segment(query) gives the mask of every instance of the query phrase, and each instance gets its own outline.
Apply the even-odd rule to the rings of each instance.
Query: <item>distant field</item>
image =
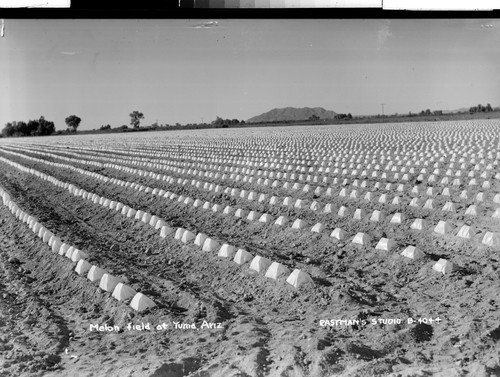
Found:
[[[260,127],[6,139],[0,139],[0,265],[5,268],[0,283],[6,293],[0,312],[6,334],[0,344],[8,353],[0,377],[44,370],[48,376],[106,373],[111,376],[294,376],[451,375],[500,375],[499,349],[500,233],[500,119],[473,119],[458,121]],[[154,329],[128,330],[127,325],[151,324]],[[121,329],[91,332],[91,324]]]
[[[316,125],[337,125],[360,124],[385,124],[415,122],[434,122],[439,121],[444,122],[451,121],[500,119],[500,111],[485,113],[475,113],[471,114],[467,113],[448,114],[438,115],[415,115],[410,117],[401,115],[397,116],[392,115],[386,116],[377,116],[355,117],[349,120],[343,119],[332,120],[302,121],[295,121],[268,123],[260,123],[256,124],[248,123],[233,125],[226,127],[210,125],[199,125],[197,124],[191,125],[160,127],[156,129],[164,131],[181,130],[195,129],[234,128],[238,129],[242,128],[294,126],[307,125],[307,126]],[[79,131],[79,134],[98,133],[112,133],[154,131],[155,129],[149,126],[145,126],[137,129],[133,128],[129,128],[124,130],[115,128],[110,130]]]

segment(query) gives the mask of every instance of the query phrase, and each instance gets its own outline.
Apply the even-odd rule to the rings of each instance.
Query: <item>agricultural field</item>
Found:
[[[166,376],[170,377],[247,376],[313,377],[343,376],[500,376],[500,120],[472,120],[468,121],[201,130],[120,134],[0,139],[0,376]]]

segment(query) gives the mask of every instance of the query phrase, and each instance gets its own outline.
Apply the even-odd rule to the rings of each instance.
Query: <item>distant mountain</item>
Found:
[[[443,110],[443,114],[457,113],[468,112],[469,112],[469,108],[464,108],[466,107],[458,109],[452,110]]]
[[[320,107],[310,108],[306,107],[302,108],[285,107],[287,108],[277,108],[273,109],[268,112],[262,114],[251,118],[246,121],[252,123],[264,122],[287,121],[295,121],[306,120],[315,115],[321,119],[333,119],[337,113],[333,111],[326,110]]]

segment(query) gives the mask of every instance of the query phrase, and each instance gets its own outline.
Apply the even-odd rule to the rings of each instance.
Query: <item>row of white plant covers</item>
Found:
[[[391,172],[406,173],[411,175],[420,174],[429,174],[439,177],[443,175],[460,177],[467,173],[467,177],[477,177],[477,171],[482,171],[481,178],[489,177],[489,172],[498,161],[486,165],[485,157],[491,159],[499,156],[497,151],[479,148],[477,152],[473,152],[468,148],[462,152],[457,149],[457,144],[452,144],[451,148],[438,147],[432,150],[406,151],[388,151],[376,145],[371,145],[371,150],[364,153],[359,151],[351,152],[355,148],[348,144],[339,148],[335,148],[335,143],[328,146],[328,154],[323,148],[312,154],[308,154],[308,159],[301,159],[305,150],[298,148],[283,148],[279,151],[273,151],[264,140],[261,146],[254,148],[242,147],[242,153],[251,153],[253,157],[228,157],[227,151],[232,145],[220,145],[210,148],[200,145],[190,147],[182,146],[182,152],[193,160],[203,162],[214,162],[220,170],[223,163],[229,164],[223,171],[228,172],[237,172],[248,171],[251,167],[284,169],[312,173],[324,173],[356,175],[355,170],[359,170],[358,174],[365,176],[371,173],[383,170]],[[178,158],[179,145],[169,146],[162,142],[161,146],[147,148],[141,147],[141,151],[128,151],[128,155],[134,156],[130,163],[135,164],[160,167],[165,170],[175,167],[175,162],[159,159],[163,157]],[[88,147],[77,147],[78,150],[87,151],[92,155],[109,156],[109,153],[100,153]],[[122,152],[129,149],[120,149],[101,147],[109,151]],[[422,167],[423,171],[410,171],[414,167]],[[186,162],[178,162],[177,166],[186,166]],[[123,156],[114,161],[128,160]],[[156,159],[154,164],[149,161],[152,156]],[[168,152],[158,152],[159,147],[163,150],[171,150]],[[238,148],[237,141],[232,140],[234,145]],[[435,171],[430,173],[431,164]],[[370,145],[366,145],[364,149],[370,149]],[[267,148],[272,150],[263,150],[258,148]],[[238,165],[246,167],[241,169]]]
[[[340,216],[350,216],[354,219],[363,219],[366,215],[372,221],[382,222],[387,218],[393,223],[402,223],[407,220],[404,213],[389,214],[378,210],[364,214],[365,209],[349,207],[349,200],[399,205],[403,203],[432,211],[457,212],[457,205],[463,215],[478,216],[478,205],[484,205],[488,210],[500,202],[500,194],[490,192],[500,178],[500,173],[496,172],[500,153],[495,142],[498,138],[498,122],[472,123],[463,122],[456,124],[430,124],[382,126],[366,132],[363,128],[344,132],[324,133],[306,132],[289,136],[290,131],[257,137],[193,137],[120,143],[94,140],[90,143],[56,146],[30,145],[26,149],[17,144],[10,149],[21,150],[77,164],[81,163],[120,170],[130,174],[166,181],[174,185],[185,186],[190,184],[198,189],[205,189],[271,205],[282,205],[315,211],[336,212]],[[288,219],[283,215],[274,220],[269,214],[223,206],[134,183],[121,181],[102,176],[103,180],[148,193],[227,215],[232,214],[252,220],[285,225]],[[456,227],[448,220],[431,226],[417,217],[410,225],[411,229],[431,229],[437,233],[453,233],[460,237],[469,238],[479,231],[473,226],[465,225]],[[289,190],[322,196],[337,195],[348,201],[339,208],[317,202],[271,195],[281,190]],[[220,186],[221,181],[233,181],[239,186],[261,186],[265,192]],[[490,246],[498,245],[498,235],[486,231],[482,236],[482,242]],[[302,228],[312,226],[299,219],[289,223],[295,228]],[[339,239],[347,237],[342,229],[335,228],[330,235]],[[376,247],[392,248],[391,240],[380,239]],[[324,232],[324,226],[317,222],[310,231]],[[387,197],[393,193],[412,196],[409,204],[404,196]],[[495,208],[491,217],[500,218],[500,208]],[[135,167],[146,167],[157,171],[146,171]],[[70,167],[84,174],[96,174]],[[206,178],[207,182],[186,178]],[[356,235],[363,242],[368,238]],[[309,183],[320,183],[315,188]],[[173,175],[164,175],[167,170]]]
[[[27,168],[22,165],[1,157],[0,160],[23,171],[34,175],[55,185],[66,189],[75,196],[79,196],[105,208],[112,210],[149,225],[160,231],[160,236],[164,238],[175,233],[175,238],[185,243],[195,240],[195,235],[191,232],[182,228],[178,228],[175,232],[172,228],[167,225],[165,221],[159,218],[141,210],[136,210],[120,203],[81,189],[72,184],[65,183],[51,176],[31,168]],[[250,269],[260,272],[265,272],[267,277],[276,279],[287,271],[289,275],[286,280],[288,283],[297,288],[305,283],[313,283],[311,277],[305,272],[299,269],[295,269],[291,274],[283,265],[279,264],[278,272],[274,273],[275,264],[268,274],[265,269],[274,263],[265,258],[257,256],[250,262]],[[234,261],[238,264],[242,264],[249,261],[247,258],[252,255],[241,248],[234,256]],[[220,246],[218,242],[207,237],[201,246],[204,251],[211,251]],[[97,267],[89,270],[88,277],[91,281],[102,278],[105,272]],[[230,255],[222,251],[230,246],[224,243],[218,256]],[[206,236],[200,232],[198,240]],[[80,267],[86,271],[87,265]],[[148,297],[143,296],[145,300]],[[270,262],[268,266],[267,261]]]
[[[388,203],[387,194],[383,194],[378,198],[374,198],[373,192],[364,190],[368,187],[368,180],[360,181],[356,178],[351,185],[351,190],[344,188],[338,191],[332,187],[326,188],[322,186],[314,187],[308,184],[303,185],[286,180],[283,183],[277,180],[271,183],[269,179],[257,178],[250,175],[243,176],[233,174],[229,175],[188,168],[182,168],[162,167],[160,163],[153,166],[159,165],[158,169],[170,170],[179,175],[203,177],[218,181],[229,180],[258,185],[267,185],[276,189],[280,188],[293,191],[312,192],[316,195],[335,196],[346,197],[355,199],[363,197],[366,201],[377,201],[381,203]],[[173,180],[173,177],[116,164],[117,160],[122,163],[146,166],[150,166],[154,164],[143,162],[137,162],[121,159],[99,158],[109,162],[105,163],[90,161],[91,157],[86,156],[87,159],[82,161],[82,155],[74,159],[51,153],[30,150],[30,153],[34,153],[73,162],[84,162],[102,167],[110,167],[131,173],[163,180]],[[403,183],[390,183],[383,184],[378,180],[372,181],[373,185],[370,190],[402,193],[408,193],[412,196],[430,196],[435,197],[439,195],[449,197],[458,195],[458,191],[453,188],[445,187],[441,190],[431,186],[414,185],[411,189]],[[484,192],[479,192],[474,196],[477,202],[489,201],[500,203],[500,194],[488,198]],[[249,196],[249,200],[256,200],[264,193],[249,191],[229,188],[236,191],[243,197]],[[324,184],[341,185],[345,186],[350,182],[346,179],[323,177]],[[481,178],[489,177],[491,173],[486,170],[491,170],[498,165],[496,161],[487,165],[481,174]],[[446,176],[440,184],[445,185],[451,183],[456,187],[464,184],[457,177],[450,183]],[[212,189],[211,185],[215,186],[213,182],[196,181],[196,185],[205,189]],[[267,175],[268,171],[257,171],[244,168],[249,173],[258,175]],[[468,199],[470,194],[467,190],[461,190],[459,199]],[[410,203],[411,206],[417,207],[423,204],[415,197]],[[283,178],[292,180],[296,178],[294,173],[284,173]],[[480,187],[487,189],[492,185],[489,180],[484,180]],[[476,178],[472,178],[468,186],[475,186],[480,184]],[[397,196],[392,199],[392,204],[399,204],[402,199]],[[282,203],[290,198],[283,199],[278,197],[275,204]],[[468,176],[473,176],[475,172],[471,171]],[[500,178],[499,174],[495,174],[495,178]],[[184,165],[190,164],[184,161]],[[394,179],[400,182],[401,179]],[[431,208],[425,205],[424,208]]]
[[[68,168],[103,181],[155,195],[179,202],[206,210],[210,209],[214,212],[221,212],[225,215],[232,215],[266,223],[274,222],[274,224],[283,226],[289,223],[289,219],[285,216],[279,216],[275,221],[270,214],[262,214],[255,211],[248,212],[240,208],[235,209],[229,206],[223,208],[218,204],[213,204],[207,201],[203,203],[201,200],[182,196],[172,192],[149,187],[128,181],[119,180],[66,164],[50,162],[38,158],[30,157],[14,152],[9,152],[29,159],[59,167]],[[470,238],[479,232],[474,228],[466,225],[456,227],[448,221],[440,221],[436,226],[430,226],[425,220],[417,218],[411,222],[410,229],[421,230],[432,228],[435,233],[442,234],[450,234],[454,232],[457,237]],[[369,216],[364,209],[357,208],[352,215],[353,220],[362,220],[368,217],[370,221],[381,222],[387,217],[385,213],[375,209]],[[488,246],[496,246],[498,236],[491,232],[485,231],[481,241]],[[401,224],[407,220],[404,214],[397,212],[391,216],[390,223]],[[331,236],[340,240],[347,238],[347,234],[341,229],[337,228],[332,231]],[[311,226],[297,218],[291,225],[293,229],[301,229]],[[351,210],[342,205],[336,214],[341,217],[351,216]],[[317,233],[323,232],[325,228],[323,224],[317,222],[310,230]],[[476,205],[471,205],[465,212],[466,215],[477,216],[477,210]],[[454,202],[447,202],[442,210],[454,212],[455,208]],[[297,199],[295,203],[295,207],[302,208],[303,200]],[[328,203],[324,209],[325,213],[332,212],[332,206]],[[492,217],[498,217],[500,213],[500,208],[497,208]],[[431,209],[429,202],[433,199],[429,199],[424,207]],[[223,189],[216,185],[213,189],[216,193],[218,188]],[[129,216],[134,215],[132,209]],[[229,187],[223,191],[228,192]],[[232,188],[230,194],[234,193]],[[253,192],[248,193],[249,197]]]
[[[123,283],[119,277],[112,276],[103,269],[90,263],[85,259],[90,256],[83,251],[62,241],[61,238],[54,234],[39,222],[35,218],[24,211],[11,199],[9,194],[4,189],[0,187],[0,195],[2,198],[3,205],[7,206],[13,215],[28,226],[39,238],[51,248],[52,252],[57,253],[61,256],[68,258],[71,262],[76,263],[75,272],[79,275],[86,276],[92,283],[97,282],[102,290],[110,293],[112,297],[120,301],[130,301],[130,306],[136,311],[141,312],[156,305],[151,299],[127,285]]]
[[[266,202],[270,205],[293,206],[299,209],[308,209],[318,212],[322,209],[324,213],[328,213],[332,212],[332,208],[330,204],[323,205],[314,200],[309,205],[309,202],[301,199],[294,200],[290,197],[281,198],[277,196],[270,197],[269,194],[253,191],[216,185],[213,183],[192,180],[191,185],[216,192],[224,191],[224,193],[246,199],[250,201]],[[172,177],[141,170],[133,169],[113,164],[105,164],[106,166],[136,174],[183,185],[189,184],[188,180],[179,178],[176,180]],[[414,198],[407,204],[411,207],[420,207],[431,210],[436,209],[437,204],[435,199],[428,198],[422,206],[423,201],[418,198]],[[366,192],[362,199],[367,202],[377,202],[381,204],[387,204],[389,200],[386,193],[381,194],[377,201],[374,197],[373,192]],[[353,189],[348,196],[345,188],[338,193],[340,197],[344,196],[356,200],[361,197],[359,190]],[[441,209],[444,212],[457,212],[456,204],[448,200]],[[466,215],[475,216],[479,215],[477,205],[472,204],[462,213]],[[348,216],[351,212],[344,207],[341,207],[338,212],[338,216]],[[390,203],[393,205],[400,205],[403,201],[401,197],[395,196]],[[475,197],[476,202],[482,202],[486,199],[483,192],[479,192]],[[490,215],[495,218],[500,218],[500,208],[498,208]],[[435,195],[434,187],[428,187],[426,191],[426,195]],[[460,200],[468,199],[467,191],[464,189],[460,195]],[[492,199],[493,203],[500,203],[500,194],[497,193]],[[450,192],[448,187],[444,187],[442,194],[449,197]],[[412,195],[418,193],[418,186],[414,186],[411,192]],[[379,217],[374,211],[374,216],[370,217],[374,221],[382,221],[377,219]],[[389,192],[392,188],[392,184],[388,183],[385,188]],[[74,162],[81,163],[86,160],[68,159]],[[401,184],[395,190],[405,192]],[[139,185],[139,189],[149,190],[153,189]],[[40,153],[52,157],[58,156],[50,153]],[[333,195],[332,187],[325,190]],[[15,152],[10,152],[20,156],[27,157]],[[355,213],[353,219],[360,217]],[[61,163],[59,166],[68,166]],[[380,183],[376,181],[375,186]]]
[[[164,237],[175,232],[159,218],[142,211],[138,211],[108,199],[99,197],[95,194],[87,193],[83,190],[75,188],[74,185],[69,185],[69,190],[75,195],[91,200],[95,203],[114,209],[129,217],[133,217],[160,230],[160,236]],[[194,243],[207,251],[213,251],[220,246],[217,242],[200,233],[196,236],[191,232],[180,227],[175,233],[175,238],[187,243],[194,239]],[[278,276],[289,272],[284,265],[275,262],[271,262],[267,258],[256,256],[251,261],[250,268],[260,272],[270,268],[269,273],[265,272],[267,277],[277,278]],[[305,282],[312,282],[311,278],[303,271],[295,270],[286,281],[295,286]],[[393,239],[381,238],[375,248],[391,252],[396,246]],[[234,261],[239,264],[250,261],[253,255],[240,248],[234,255]],[[409,246],[400,254],[413,259],[420,258],[425,254],[413,246]],[[353,244],[370,245],[370,236],[360,232],[352,240]],[[224,243],[220,249],[219,256],[224,257],[232,257],[234,247]],[[488,232],[483,238],[483,242],[491,246],[498,243],[498,237],[494,234]],[[446,233],[449,229],[449,224],[441,221],[435,228],[436,233]],[[465,238],[471,237],[471,227],[463,226],[458,235]],[[338,239],[344,239],[346,235],[343,230],[336,228],[330,235]],[[113,183],[117,181],[95,173],[86,172],[96,178],[106,180]],[[421,228],[423,222],[420,218],[411,225],[416,229]],[[316,224],[311,231],[321,232],[324,228],[321,224]],[[296,220],[292,227],[300,229],[304,221]],[[195,200],[188,201],[186,197],[181,203],[197,205]],[[283,222],[287,219],[282,216],[276,222]],[[153,193],[154,190],[145,190],[144,191]],[[172,200],[172,195],[167,197]],[[211,207],[207,206],[203,207],[207,209]],[[10,164],[19,165],[14,163]]]

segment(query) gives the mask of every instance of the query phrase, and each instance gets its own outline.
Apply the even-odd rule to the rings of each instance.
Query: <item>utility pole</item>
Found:
[[[382,108],[382,117],[384,114],[384,105],[386,104],[383,103],[381,104]]]

